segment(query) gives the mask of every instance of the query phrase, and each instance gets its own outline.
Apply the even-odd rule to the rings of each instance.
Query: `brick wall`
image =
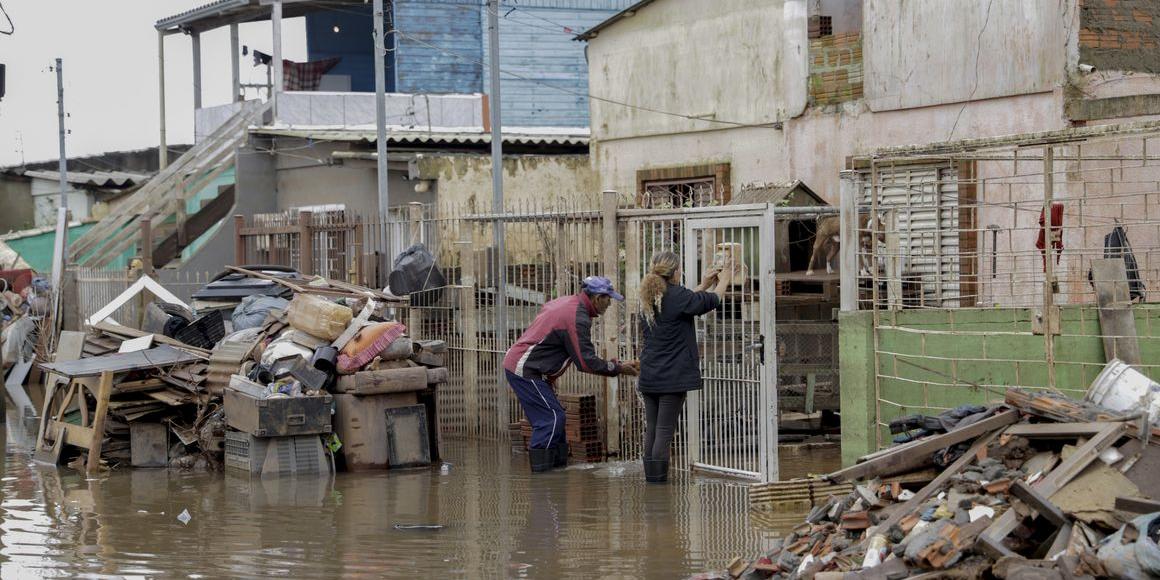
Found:
[[[863,61],[861,35],[857,33],[846,33],[810,39],[810,70],[809,93],[811,105],[828,105],[861,98],[863,94]]]
[[[1081,26],[1079,35],[1080,63],[1092,65],[1098,70],[1113,70],[1156,73],[1160,72],[1160,3],[1155,0],[1080,0],[1080,14]]]

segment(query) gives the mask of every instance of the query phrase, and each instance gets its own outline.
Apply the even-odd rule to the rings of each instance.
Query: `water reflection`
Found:
[[[627,463],[582,466],[531,478],[522,456],[512,457],[506,445],[447,443],[446,454],[453,467],[445,474],[438,469],[267,480],[226,473],[185,474],[163,470],[125,470],[90,479],[71,470],[40,467],[30,460],[28,427],[12,416],[9,423],[0,485],[1,577],[217,577],[370,578],[415,576],[544,578],[561,577],[678,577],[725,565],[731,558],[767,548],[780,532],[752,527],[743,486],[729,481],[678,476],[670,486],[645,486],[639,465]],[[395,524],[440,524],[440,529],[396,529]],[[184,509],[192,516],[186,525],[177,518]]]

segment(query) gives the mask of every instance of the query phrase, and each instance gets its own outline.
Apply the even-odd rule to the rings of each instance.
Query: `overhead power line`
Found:
[[[633,104],[558,86],[535,79],[501,68],[500,72],[505,75],[563,93],[579,97],[587,98],[605,103],[657,114],[736,127],[775,128],[779,126],[780,122],[754,123],[748,123],[662,110],[656,108]],[[410,35],[396,28],[393,33],[421,45],[454,57],[486,67],[487,63],[469,56],[428,42],[420,38]]]

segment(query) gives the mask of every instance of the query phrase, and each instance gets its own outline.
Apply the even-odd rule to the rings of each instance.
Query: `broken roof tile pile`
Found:
[[[87,332],[62,331],[51,362],[40,364],[47,385],[35,459],[49,463],[67,463],[92,471],[123,466],[189,468],[237,467],[240,460],[253,473],[278,473],[296,472],[274,451],[260,458],[258,452],[289,444],[300,461],[305,444],[316,450],[324,470],[348,463],[354,468],[375,468],[429,462],[437,458],[437,438],[433,437],[416,452],[390,447],[388,428],[393,411],[407,427],[435,433],[434,385],[447,381],[442,341],[412,341],[395,312],[407,300],[365,287],[317,278],[305,279],[290,271],[256,271],[233,267],[196,295],[193,310],[147,277],[88,320]],[[143,288],[155,295],[140,320],[115,322],[110,316]],[[372,431],[382,439],[345,445],[343,439]],[[405,423],[417,415],[424,424]],[[349,429],[351,421],[362,429]]]
[[[823,477],[755,485],[750,488],[751,509],[763,511],[810,507],[805,519],[770,550],[751,559],[735,558],[726,571],[702,574],[694,578],[812,578],[816,580],[922,578],[1154,578],[1160,575],[1160,492],[1160,450],[1146,413],[1118,412],[1058,394],[1010,388],[1003,405],[957,409],[936,417],[907,417],[890,425],[900,440],[913,440],[865,457],[854,465]]]

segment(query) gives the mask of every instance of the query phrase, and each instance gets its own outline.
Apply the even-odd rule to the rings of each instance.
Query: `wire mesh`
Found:
[[[1149,356],[1158,345],[1152,331],[1156,309],[1151,291],[1160,281],[1160,157],[1153,155],[1160,135],[1111,129],[1104,134],[1061,142],[1002,144],[978,150],[865,159],[851,179],[857,196],[858,234],[858,252],[858,305],[875,312],[875,395],[879,445],[888,443],[885,429],[891,419],[913,412],[936,412],[965,403],[1002,400],[1006,388],[1054,389],[1080,398],[1111,358],[1133,358],[1136,367],[1149,376],[1160,376]],[[1132,332],[1101,320],[1099,307],[1131,309]]]

